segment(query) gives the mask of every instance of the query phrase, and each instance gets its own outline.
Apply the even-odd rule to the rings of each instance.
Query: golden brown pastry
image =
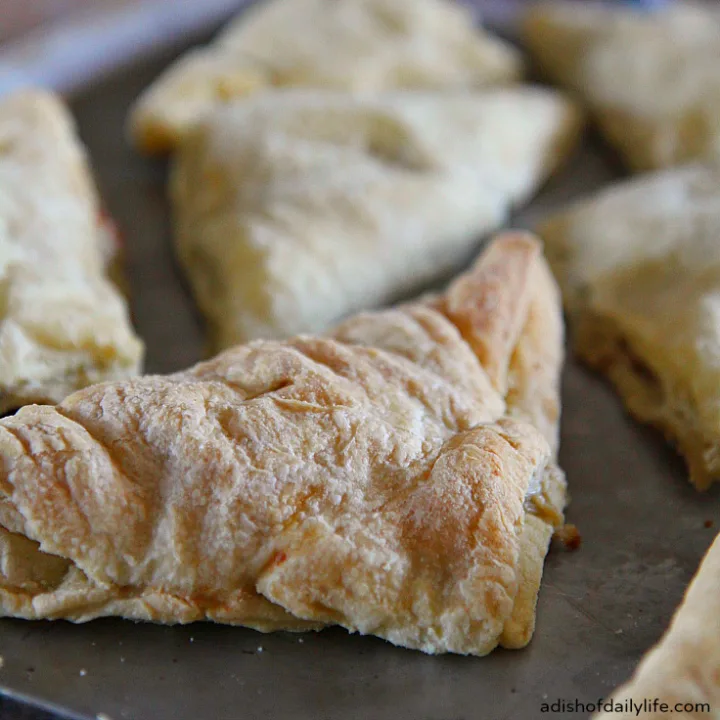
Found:
[[[670,716],[687,720],[705,718],[716,720],[720,717],[720,536],[709,550],[667,632],[658,644],[642,661],[632,679],[615,693],[612,700],[617,712],[604,712],[596,717],[600,720],[626,720],[639,716],[631,703],[639,705],[646,699],[650,704],[643,707],[641,717],[658,720]]]
[[[189,52],[158,78],[137,101],[130,118],[130,130],[138,146],[150,153],[173,148],[205,113],[231,99],[269,88],[310,87],[365,94],[402,88],[423,89],[464,89],[519,80],[522,68],[518,52],[505,43],[476,28],[470,12],[453,0],[268,0],[242,13],[210,46]]]
[[[455,281],[445,295],[348,320],[326,337],[301,336],[287,341],[259,341],[235,348],[188,371],[165,377],[152,376],[96,386],[76,393],[56,407],[30,406],[0,422],[0,524],[3,528],[0,570],[0,612],[14,617],[85,620],[108,615],[166,623],[212,620],[263,630],[319,628],[331,623],[427,652],[487,653],[497,645],[520,648],[531,639],[543,562],[554,525],[562,522],[566,483],[555,464],[563,332],[558,293],[534,238],[510,233],[496,240],[471,272]]]
[[[303,332],[319,333],[354,312],[391,303],[466,262],[482,236],[505,222],[512,207],[525,200],[566,156],[579,136],[580,118],[573,105],[553,91],[526,87],[466,95],[447,95],[401,92],[370,98],[303,90],[267,93],[229,106],[214,114],[180,150],[170,181],[178,253],[198,303],[209,321],[212,346],[217,350],[258,338],[281,338]]]
[[[601,129],[633,169],[639,171],[673,166],[692,160],[720,159],[720,10],[715,2],[699,3],[679,1],[669,2],[656,11],[641,10],[618,3],[598,4],[562,0],[530,4],[524,27],[525,41],[543,71],[549,78],[578,93],[592,108]]]
[[[107,275],[117,252],[108,219],[102,215],[83,151],[76,136],[69,113],[55,96],[41,91],[22,91],[0,100],[0,414],[30,402],[58,402],[73,391],[96,382],[130,376],[139,371],[144,348],[131,329],[126,303]]]
[[[618,184],[549,219],[540,229],[551,265],[560,282],[567,307],[575,321],[575,342],[580,356],[593,367],[607,374],[636,418],[660,427],[678,446],[688,462],[691,481],[701,490],[720,477],[720,242],[720,166],[693,166],[667,171]]]

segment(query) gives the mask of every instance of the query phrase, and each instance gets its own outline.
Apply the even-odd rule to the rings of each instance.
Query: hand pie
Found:
[[[259,341],[233,349],[186,372],[99,385],[73,394],[57,407],[31,406],[0,422],[0,613],[21,618],[66,618],[77,622],[108,615],[165,623],[184,623],[205,619],[263,630],[301,630],[335,624],[430,653],[486,654],[496,646],[521,647],[531,638],[541,573],[553,525],[562,522],[566,485],[555,463],[563,331],[557,290],[532,237],[508,234],[495,242],[469,274],[455,281],[446,295],[347,320],[327,337],[304,336],[285,341]]]
[[[280,338],[303,332],[320,332],[353,312],[390,303],[464,263],[483,234],[504,223],[512,205],[526,199],[568,151],[579,134],[579,118],[572,105],[551,91],[526,88],[456,96],[402,92],[371,99],[314,91],[289,91],[263,94],[213,113],[180,151],[170,179],[178,253],[200,307],[209,321],[214,350],[256,338]]]
[[[720,536],[709,550],[666,634],[655,648],[643,659],[631,681],[617,691],[611,699],[625,709],[630,699],[639,705],[646,698],[652,703],[656,697],[660,703],[666,703],[672,712],[677,708],[676,717],[693,718],[706,716],[715,719],[719,718],[720,698]],[[625,720],[637,716],[636,712],[603,713],[597,716],[598,720]],[[668,712],[643,712],[642,717],[658,720],[668,716]],[[697,712],[678,712],[689,705],[705,705],[705,709],[698,707]]]
[[[709,4],[671,2],[657,12],[641,11],[615,3],[605,6],[566,1],[534,4],[528,11],[524,32],[526,43],[548,77],[577,92],[591,107],[603,132],[619,150],[629,165],[637,171],[667,167],[693,160],[720,159],[720,11]]]
[[[268,0],[241,14],[210,46],[191,51],[172,66],[139,98],[131,115],[130,128],[137,145],[149,153],[172,149],[205,112],[234,98],[274,87],[315,87],[354,93],[374,93],[402,88],[423,89],[464,89],[519,80],[522,68],[519,54],[510,46],[475,27],[471,13],[453,0]]]
[[[107,278],[117,251],[107,218],[102,215],[86,161],[67,111],[53,95],[37,91],[24,91],[0,100],[0,414],[31,402],[58,402],[71,392],[96,382],[126,377],[138,372],[144,350],[131,328],[126,303],[117,289]]]
[[[580,355],[592,366],[609,375],[632,413],[639,419],[660,427],[679,447],[688,462],[692,482],[701,490],[720,477],[720,242],[720,167],[696,167],[668,171],[619,184],[549,220],[541,229],[549,259],[563,290],[567,307],[576,320],[576,342]]]

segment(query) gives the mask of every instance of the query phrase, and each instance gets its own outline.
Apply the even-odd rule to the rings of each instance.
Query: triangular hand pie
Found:
[[[548,220],[540,229],[549,259],[561,285],[569,311],[575,317],[576,343],[579,353],[592,366],[609,375],[634,415],[659,427],[678,444],[689,465],[692,482],[701,490],[720,477],[720,214],[720,166],[676,169],[619,184]]]
[[[191,51],[164,73],[140,98],[131,115],[131,131],[138,145],[149,153],[171,149],[205,113],[229,100],[268,88],[306,86],[356,93],[373,93],[402,88],[443,90],[480,87],[489,84],[514,82],[522,73],[519,55],[512,47],[476,28],[470,12],[452,0],[270,0],[244,12],[208,47]]]
[[[645,11],[612,3],[605,5],[564,1],[535,3],[528,11],[524,32],[526,43],[548,77],[577,92],[591,107],[603,132],[634,170],[656,169],[681,164],[687,160],[720,159],[720,11],[711,3],[671,2],[656,11]]]
[[[58,402],[73,391],[96,382],[133,375],[138,372],[144,350],[132,330],[125,301],[108,277],[116,250],[107,219],[101,213],[87,164],[66,108],[53,95],[38,91],[23,91],[0,100],[0,414],[30,402]]]
[[[668,710],[677,717],[688,718],[710,717],[716,720],[720,706],[720,536],[710,548],[666,634],[641,662],[633,678],[613,695],[613,703],[618,707],[618,712],[605,712],[596,716],[597,720],[628,720],[639,716],[629,704],[631,700],[639,706],[645,700],[653,704],[640,716],[652,720],[659,720],[668,716]],[[668,705],[666,710],[657,707],[662,703]]]
[[[181,149],[172,174],[171,187],[178,253],[203,313],[208,317],[215,350],[256,338],[280,338],[303,332],[320,332],[352,312],[388,304],[464,262],[483,234],[504,223],[512,206],[528,197],[568,151],[579,134],[579,118],[572,105],[553,92],[534,87],[455,96],[403,92],[372,98],[300,90],[264,94],[229,106],[213,114]]]
[[[456,280],[445,295],[348,320],[326,337],[301,336],[287,341],[259,341],[235,348],[188,371],[100,385],[76,393],[56,407],[30,406],[0,421],[0,612],[17,617],[83,620],[110,615],[167,623],[207,619],[265,630],[318,628],[331,623],[428,652],[487,653],[497,645],[520,648],[530,640],[543,561],[554,525],[562,521],[565,481],[555,465],[563,330],[557,290],[536,241],[523,234],[509,234],[495,241],[469,274]]]

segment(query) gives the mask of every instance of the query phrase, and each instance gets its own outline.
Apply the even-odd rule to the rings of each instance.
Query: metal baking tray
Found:
[[[545,717],[584,719],[591,713],[542,713],[542,705],[559,700],[595,703],[629,676],[642,654],[662,635],[701,557],[716,534],[720,512],[720,488],[703,495],[690,488],[682,461],[655,432],[632,421],[606,383],[569,358],[564,375],[561,463],[568,475],[572,497],[567,518],[581,529],[582,547],[574,552],[555,545],[548,556],[539,602],[537,632],[525,651],[498,650],[487,657],[429,656],[395,647],[376,638],[353,636],[337,628],[304,635],[278,633],[267,636],[250,630],[208,624],[168,627],[109,620],[88,623],[0,621],[0,684],[12,693],[39,698],[89,718],[148,720],[529,720]],[[182,50],[202,38],[190,37],[145,62],[118,68],[114,74],[76,92],[72,103],[82,137],[90,151],[104,201],[124,233],[136,326],[147,343],[147,372],[164,373],[187,367],[203,357],[203,326],[173,259],[165,189],[167,162],[140,157],[126,144],[123,125],[130,102]],[[618,163],[600,141],[591,136],[570,163],[515,220],[515,226],[528,227],[549,210],[621,176]]]

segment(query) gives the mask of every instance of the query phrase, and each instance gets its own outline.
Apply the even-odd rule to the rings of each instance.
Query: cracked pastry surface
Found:
[[[549,78],[576,92],[591,107],[601,130],[618,149],[630,167],[637,171],[665,168],[691,161],[720,159],[720,11],[709,3],[673,2],[653,12],[618,6],[612,7],[564,1],[535,3],[529,10],[524,22],[524,38],[531,53]]]
[[[212,345],[219,350],[255,338],[280,338],[303,332],[320,332],[350,313],[392,302],[462,264],[483,235],[506,221],[510,208],[526,199],[568,153],[580,134],[581,120],[573,105],[554,92],[538,88],[519,88],[456,96],[403,92],[370,98],[302,90],[270,93],[228,106],[208,119],[178,153],[170,181],[177,252],[199,305],[208,320]]]
[[[532,635],[542,567],[554,525],[562,523],[566,483],[555,463],[563,340],[559,295],[536,241],[526,234],[507,234],[494,241],[470,273],[457,279],[444,295],[349,319],[325,337],[301,336],[285,341],[258,341],[234,348],[187,371],[164,377],[150,376],[86,388],[55,407],[31,406],[0,422],[0,614],[26,618],[65,618],[78,621],[109,615],[166,623],[209,620],[258,628],[302,630],[335,624],[430,653],[488,654],[496,645],[523,647]]]
[[[645,656],[631,680],[612,695],[615,702],[624,702],[630,698],[640,703],[645,698],[661,700],[672,709],[679,705],[709,704],[710,713],[706,710],[673,712],[674,716],[687,719],[709,717],[715,720],[720,716],[720,644],[717,631],[720,624],[720,537],[713,543],[688,589],[682,604],[675,615],[667,632],[657,645]],[[597,720],[624,719],[636,717],[635,713],[603,713],[596,716]],[[643,716],[657,720],[668,713],[648,712]]]
[[[661,428],[686,458],[692,483],[703,490],[720,477],[720,244],[720,168],[717,164],[670,170],[618,184],[549,219],[539,230],[546,244],[547,256],[559,280],[574,325],[578,352],[589,364],[607,374],[636,418]]]
[[[70,114],[57,98],[43,91],[22,91],[0,99],[0,414],[31,402],[58,402],[73,391],[96,382],[129,376],[139,371],[143,349],[130,324],[126,302],[106,274],[111,272],[116,251],[109,220],[102,214],[83,151],[76,136]]]
[[[242,13],[211,45],[188,52],[156,80],[139,98],[130,115],[130,131],[138,146],[149,153],[172,149],[204,114],[232,99],[270,88],[315,87],[345,92],[369,94],[401,88],[418,89],[466,89],[519,80],[522,69],[519,53],[509,45],[477,28],[469,11],[451,0],[268,0]]]

